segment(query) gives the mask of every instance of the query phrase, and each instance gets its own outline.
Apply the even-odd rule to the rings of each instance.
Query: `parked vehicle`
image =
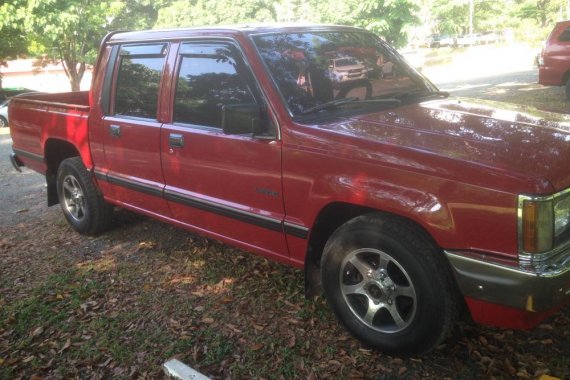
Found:
[[[494,44],[500,42],[501,38],[500,34],[499,34],[495,32],[490,32],[488,33],[482,34],[480,38],[480,43],[485,44]]]
[[[565,86],[566,97],[570,100],[570,20],[557,23],[547,39],[538,61],[539,69],[539,83],[543,85],[558,86]]]
[[[440,46],[443,47],[449,47],[456,46],[457,44],[457,38],[452,36],[445,36],[441,38],[440,42]]]
[[[9,100],[7,100],[0,104],[0,128],[2,128],[7,127],[9,122],[8,115],[8,108]]]
[[[0,104],[0,128],[8,127],[9,123],[8,108],[10,102],[12,98],[9,98]],[[33,94],[38,92],[35,91],[26,89],[26,92],[14,92],[12,93],[8,92],[13,96],[11,97],[16,97],[28,94]]]
[[[0,91],[0,102],[4,102],[8,99],[14,96],[26,93],[33,92],[33,90],[21,87],[8,87],[6,88],[1,88]]]
[[[428,47],[432,48],[436,48],[441,47],[441,42],[442,36],[438,35],[433,35],[429,37],[429,45]]]
[[[369,71],[362,62],[359,62],[356,58],[348,56],[349,57],[343,57],[331,59],[329,63],[329,74],[332,81],[336,84],[341,84],[357,80],[366,79]]]
[[[10,104],[13,166],[28,166],[46,176],[48,206],[59,203],[70,226],[81,234],[99,234],[108,227],[114,205],[138,212],[305,270],[307,295],[324,294],[337,317],[352,334],[371,347],[394,353],[418,354],[431,350],[442,341],[465,305],[475,321],[510,328],[532,328],[570,300],[570,161],[568,116],[483,101],[450,98],[404,61],[395,50],[367,31],[349,27],[317,26],[241,27],[114,33],[103,39],[90,92],[32,95],[14,99]],[[378,68],[390,61],[396,68],[396,77],[374,76],[354,83],[358,88],[337,90],[328,74],[331,57],[343,54]]]
[[[477,45],[481,43],[481,35],[479,34],[468,34],[466,35],[460,36],[457,40],[457,45],[464,47],[467,46],[473,46]]]

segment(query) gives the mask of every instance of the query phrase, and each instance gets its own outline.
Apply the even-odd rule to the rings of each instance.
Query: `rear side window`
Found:
[[[242,74],[244,70],[235,50],[228,45],[220,43],[187,43],[182,45],[180,53],[182,60],[178,76],[174,107],[174,122],[178,123],[198,125],[216,128],[221,128],[222,114],[223,105],[254,103],[255,99],[246,79],[248,75]]]
[[[565,29],[559,37],[559,41],[564,42],[570,42],[570,27],[569,27]]]
[[[155,44],[153,45],[134,45],[122,46],[119,55],[119,63],[115,96],[115,114],[119,115],[151,119],[157,119],[158,96],[165,57],[167,44]]]

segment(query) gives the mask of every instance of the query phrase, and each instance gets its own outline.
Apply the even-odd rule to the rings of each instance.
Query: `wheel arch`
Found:
[[[352,219],[362,215],[373,214],[379,214],[399,220],[409,225],[409,227],[433,243],[434,246],[440,247],[430,233],[418,222],[408,217],[383,210],[344,202],[333,202],[322,208],[318,214],[309,235],[304,269],[305,273],[305,292],[307,297],[319,296],[322,292],[322,286],[320,274],[320,262],[326,242],[336,229]]]
[[[68,141],[52,138],[45,141],[44,146],[44,155],[47,168],[46,171],[47,195],[48,201],[48,207],[59,203],[57,192],[56,179],[57,181],[57,171],[62,161],[68,158],[79,156],[81,156],[77,147]]]

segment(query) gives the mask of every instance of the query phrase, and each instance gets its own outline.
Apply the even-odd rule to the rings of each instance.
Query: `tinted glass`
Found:
[[[353,97],[361,99],[386,97],[404,91],[415,91],[433,87],[429,82],[405,63],[396,51],[385,44],[371,33],[351,31],[330,31],[263,35],[254,37],[254,41],[291,112],[295,115],[301,114],[305,110],[332,100]]]
[[[568,29],[567,27],[561,35],[560,34],[559,41],[564,42],[569,42],[570,40],[570,26]]]
[[[250,103],[255,102],[244,75],[240,75],[236,55],[229,47],[221,45],[209,45],[189,44],[182,47],[183,56],[178,79],[174,107],[174,122],[221,128],[222,110],[223,105]]]
[[[152,119],[156,119],[159,87],[164,61],[164,57],[141,57],[122,55],[121,57],[116,91],[115,114]]]

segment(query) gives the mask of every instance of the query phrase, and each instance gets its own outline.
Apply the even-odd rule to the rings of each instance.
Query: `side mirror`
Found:
[[[254,135],[262,133],[262,127],[261,110],[260,106],[255,103],[247,103],[243,104],[224,105],[222,108],[222,129],[224,134],[233,135],[249,134]]]

